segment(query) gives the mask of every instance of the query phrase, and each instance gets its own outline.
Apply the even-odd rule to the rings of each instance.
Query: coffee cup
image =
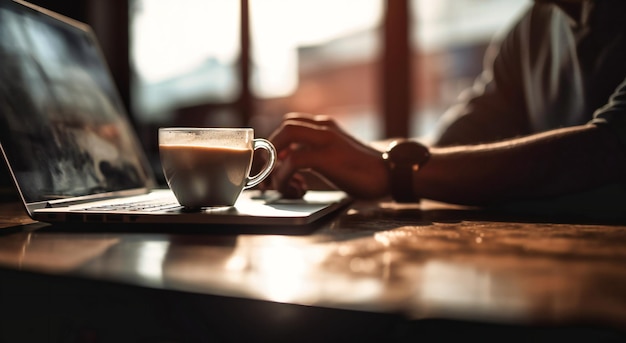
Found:
[[[160,158],[164,175],[168,185],[181,205],[189,209],[196,209],[206,207],[214,207],[233,206],[244,189],[253,187],[263,181],[271,172],[276,162],[276,151],[273,145],[265,139],[259,138],[254,138],[254,130],[250,128],[186,128],[171,127],[160,128],[158,134]],[[269,153],[263,168],[257,174],[249,176],[251,169],[254,153],[258,149],[264,149]]]

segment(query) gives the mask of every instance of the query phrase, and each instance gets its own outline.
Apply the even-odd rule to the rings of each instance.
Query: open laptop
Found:
[[[154,189],[157,185],[146,157],[130,124],[94,35],[89,26],[21,1],[1,1],[0,6],[0,147],[29,216],[37,220],[47,222],[232,224],[259,225],[292,225],[309,224],[344,206],[350,199],[341,191],[309,191],[303,199],[291,200],[281,199],[276,192],[265,194],[252,190],[244,191],[234,207],[208,209],[197,212],[185,212],[168,189]]]

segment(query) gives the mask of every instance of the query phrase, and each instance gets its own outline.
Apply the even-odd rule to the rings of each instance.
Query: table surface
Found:
[[[0,204],[0,267],[7,270],[111,282],[149,288],[338,309],[400,314],[410,319],[446,318],[497,323],[564,325],[572,323],[596,323],[619,328],[626,327],[626,224],[559,220],[515,216],[425,201],[420,205],[400,206],[387,202],[355,202],[307,234],[249,234],[208,227],[190,232],[174,227],[169,230],[110,230],[85,226],[78,230],[34,222],[27,217],[20,204],[13,202]]]

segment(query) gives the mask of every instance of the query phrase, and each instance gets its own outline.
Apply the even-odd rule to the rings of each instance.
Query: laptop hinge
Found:
[[[76,198],[70,199],[63,199],[47,201],[45,207],[46,208],[59,208],[66,207],[78,204],[92,202],[97,199],[90,197],[90,199],[74,199]],[[97,200],[104,200],[109,199],[114,197],[112,196],[108,196],[106,197],[98,197]]]
[[[103,194],[96,194],[78,197],[60,199],[50,200],[46,201],[45,208],[57,208],[66,207],[78,204],[111,199],[114,198],[143,194],[147,193],[147,190],[142,188],[143,189],[136,189]]]

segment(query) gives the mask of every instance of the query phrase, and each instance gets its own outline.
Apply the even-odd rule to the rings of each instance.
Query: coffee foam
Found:
[[[209,131],[191,131],[179,130],[165,133],[164,143],[159,144],[165,146],[197,146],[214,147],[237,148],[242,149],[249,148],[253,137],[253,130],[231,130],[225,129],[221,130],[217,130]]]

